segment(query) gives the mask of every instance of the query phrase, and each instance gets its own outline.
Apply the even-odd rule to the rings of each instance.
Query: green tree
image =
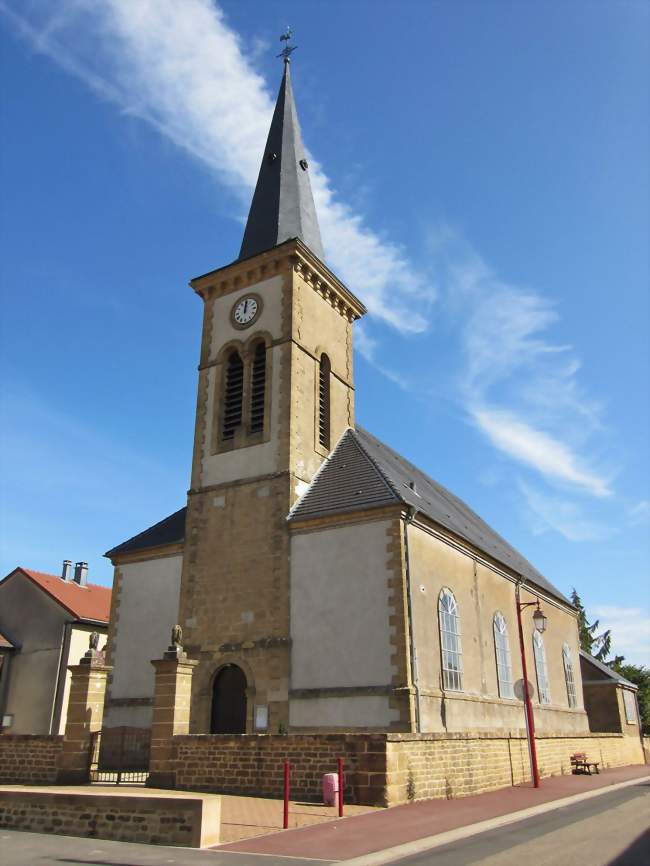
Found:
[[[578,612],[578,625],[580,645],[583,650],[603,662],[607,660],[611,652],[611,630],[608,629],[599,635],[596,633],[599,627],[599,620],[589,623],[584,606],[575,588],[574,587],[571,596],[571,600]],[[620,657],[621,662],[624,657]]]
[[[626,663],[622,660],[616,660],[610,664],[615,671],[628,680],[638,686],[638,700],[641,724],[644,734],[650,734],[650,669],[642,665],[638,665]]]

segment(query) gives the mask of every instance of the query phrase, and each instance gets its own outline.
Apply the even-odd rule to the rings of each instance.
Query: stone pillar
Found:
[[[148,787],[173,788],[175,784],[175,772],[173,762],[173,736],[189,733],[190,705],[192,676],[198,661],[189,659],[180,644],[173,642],[165,653],[162,659],[152,660],[155,671],[155,681],[151,738],[151,748]]]
[[[107,679],[112,667],[106,665],[103,653],[98,652],[91,639],[91,647],[85,654],[78,665],[69,666],[71,679],[62,752],[57,781],[62,784],[86,784],[89,779],[90,755],[92,733],[101,730]]]

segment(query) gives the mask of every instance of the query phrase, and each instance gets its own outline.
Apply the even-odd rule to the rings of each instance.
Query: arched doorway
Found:
[[[243,671],[237,666],[233,664],[228,664],[220,670],[214,680],[211,717],[211,734],[241,734],[246,732],[246,717],[247,701],[246,694],[247,682]]]

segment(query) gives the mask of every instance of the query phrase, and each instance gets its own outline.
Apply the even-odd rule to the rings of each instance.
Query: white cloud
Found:
[[[491,407],[470,409],[472,416],[479,428],[487,435],[494,446],[515,459],[554,479],[573,484],[596,496],[608,496],[611,492],[605,479],[581,467],[578,459],[567,446],[545,433],[530,426],[510,411]]]
[[[612,636],[612,655],[620,654],[625,656],[626,660],[633,663],[650,666],[650,616],[647,609],[640,607],[629,607],[610,605],[602,605],[589,610],[594,619],[600,620],[599,633],[611,628]]]
[[[241,198],[243,213],[250,201],[270,121],[274,101],[263,78],[254,71],[236,33],[227,24],[222,10],[211,0],[87,0],[61,0],[55,11],[39,2],[0,2],[0,8],[34,49],[44,53],[87,84],[98,95],[119,106],[122,111],[141,118],[206,165]],[[316,159],[310,159],[312,182],[328,259],[344,281],[363,298],[371,314],[403,332],[422,332],[429,325],[425,314],[405,315],[407,301],[415,294],[433,300],[433,292],[427,281],[399,247],[385,240],[365,224],[364,217],[340,200]]]
[[[544,534],[549,531],[556,531],[570,541],[580,542],[587,541],[602,541],[617,533],[617,529],[609,524],[587,518],[580,507],[575,502],[544,493],[520,481],[519,486],[530,512],[532,531],[536,534]]]
[[[605,472],[594,470],[585,454],[587,437],[600,427],[600,407],[583,394],[577,379],[580,363],[569,346],[555,344],[548,339],[547,330],[558,321],[557,311],[543,295],[528,288],[509,284],[500,279],[460,235],[447,225],[430,232],[429,245],[438,267],[438,279],[444,291],[444,308],[449,314],[456,329],[463,361],[458,380],[459,397],[472,421],[498,450],[551,481],[571,485],[581,492],[600,497],[611,494],[610,482]]]
[[[650,501],[646,500],[642,500],[628,509],[628,515],[629,521],[633,526],[650,524]]]

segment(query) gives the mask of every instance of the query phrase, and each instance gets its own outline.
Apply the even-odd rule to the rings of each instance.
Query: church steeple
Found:
[[[289,58],[285,55],[283,76],[241,247],[239,258],[244,259],[270,249],[291,238],[299,238],[320,260],[324,259],[321,237],[310,183],[308,165],[303,145],[291,83]]]

